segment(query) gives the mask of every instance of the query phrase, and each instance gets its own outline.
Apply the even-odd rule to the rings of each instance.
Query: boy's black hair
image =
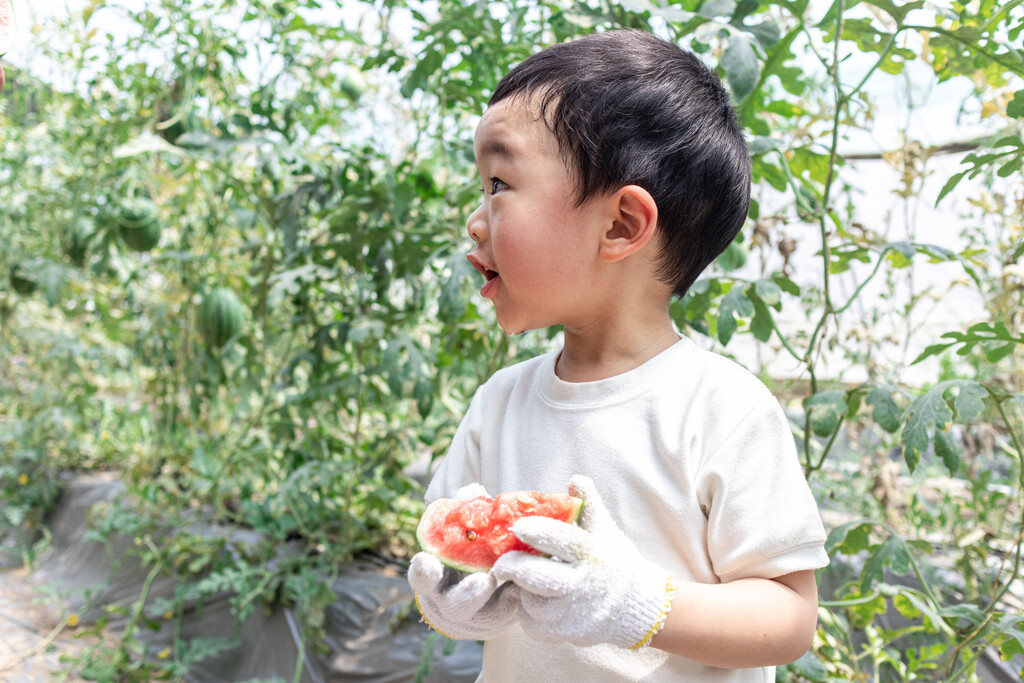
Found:
[[[661,253],[659,276],[681,297],[705,268],[730,244],[741,228],[748,213],[750,193],[750,156],[728,93],[717,76],[693,54],[648,32],[636,30],[618,30],[595,34],[547,48],[518,64],[502,79],[489,101],[491,105],[512,96],[537,97],[542,113],[558,141],[560,151],[577,182],[577,203],[632,183],[651,193],[658,206]]]

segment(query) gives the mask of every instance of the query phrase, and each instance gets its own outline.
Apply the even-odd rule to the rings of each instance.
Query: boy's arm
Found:
[[[806,570],[771,579],[747,578],[724,584],[677,583],[671,609],[664,625],[652,638],[650,646],[715,667],[730,668],[745,668],[786,664],[799,658],[810,648],[816,626],[818,599],[814,571]]]

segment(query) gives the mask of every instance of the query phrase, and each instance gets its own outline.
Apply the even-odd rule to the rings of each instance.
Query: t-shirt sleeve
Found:
[[[484,421],[482,407],[485,384],[474,395],[469,407],[458,428],[447,453],[442,460],[433,476],[425,494],[425,499],[428,503],[440,498],[453,497],[460,487],[480,481],[480,436]]]
[[[830,561],[824,549],[825,534],[818,509],[799,462],[789,423],[778,402],[766,391],[702,465],[697,476],[698,495],[707,515],[707,547],[714,571],[723,582],[752,577],[773,578],[797,571],[821,568]]]

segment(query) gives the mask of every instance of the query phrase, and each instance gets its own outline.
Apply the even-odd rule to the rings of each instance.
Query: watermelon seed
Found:
[[[470,541],[475,541],[477,537],[477,533],[473,530],[469,528],[466,532],[466,538]]]

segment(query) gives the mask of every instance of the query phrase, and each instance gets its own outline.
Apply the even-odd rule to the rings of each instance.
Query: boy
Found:
[[[614,31],[551,47],[518,64],[499,84],[476,131],[474,147],[485,196],[466,224],[475,246],[467,258],[486,278],[480,293],[493,302],[500,326],[510,334],[561,323],[564,333],[563,349],[501,370],[478,390],[427,493],[427,499],[519,490],[569,491],[585,500],[579,527],[541,518],[525,518],[512,527],[517,537],[552,557],[509,552],[488,572],[461,577],[424,552],[414,556],[408,576],[425,621],[451,637],[485,640],[482,681],[774,681],[774,666],[795,660],[809,648],[816,625],[817,597],[814,570],[827,564],[821,520],[800,469],[787,419],[767,389],[740,366],[697,347],[673,328],[668,306],[733,239],[748,215],[750,159],[726,90],[696,57],[646,32]]]

